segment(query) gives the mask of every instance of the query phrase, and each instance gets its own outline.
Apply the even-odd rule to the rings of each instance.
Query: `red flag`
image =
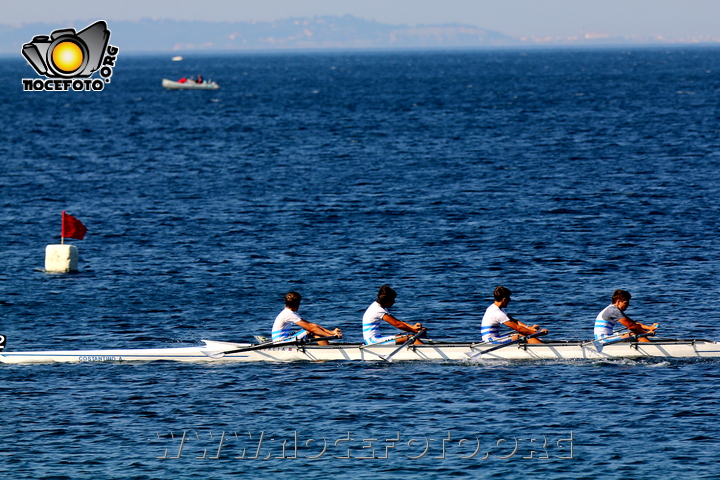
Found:
[[[74,217],[70,215],[66,214],[66,212],[62,210],[62,220],[61,237],[82,240],[87,232],[87,228],[78,220]]]

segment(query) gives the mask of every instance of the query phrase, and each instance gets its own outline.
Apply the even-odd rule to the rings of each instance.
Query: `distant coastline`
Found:
[[[513,47],[568,47],[720,45],[720,37],[692,37],[670,38],[659,36],[635,36],[615,37],[602,32],[584,32],[572,37],[541,37],[524,36],[516,37],[471,25],[451,24],[425,25],[392,25],[347,15],[342,17],[328,16],[283,19],[271,22],[217,22],[158,20],[145,19],[138,21],[108,21],[114,43],[121,47],[123,53],[154,53],[173,52],[182,53],[297,50],[362,50],[411,49],[459,49]],[[97,19],[54,24],[38,23],[16,25],[0,24],[0,55],[16,53],[36,35],[46,35],[58,28],[83,28]]]

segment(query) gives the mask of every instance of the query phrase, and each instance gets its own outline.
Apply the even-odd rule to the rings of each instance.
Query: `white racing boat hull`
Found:
[[[162,79],[162,86],[169,90],[215,90],[219,88],[218,84],[214,82],[209,82],[197,83],[191,80],[182,83],[166,79]]]
[[[311,345],[276,347],[226,354],[222,352],[248,347],[252,344],[202,341],[206,345],[174,348],[67,351],[0,352],[0,363],[65,363],[151,361],[208,362],[281,362],[304,361],[381,361],[397,349],[395,345],[366,346],[359,344],[337,343],[326,346]],[[541,344],[521,344],[511,345],[485,353],[481,353],[495,345],[466,343],[436,343],[404,347],[392,357],[392,361],[446,361],[479,362],[503,360],[520,361],[549,360],[595,360],[657,358],[676,359],[720,358],[720,343],[706,340],[656,340],[650,343],[635,343],[625,342],[597,347],[593,342],[563,342],[551,341]]]

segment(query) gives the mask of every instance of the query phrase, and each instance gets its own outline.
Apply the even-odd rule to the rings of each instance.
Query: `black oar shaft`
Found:
[[[339,338],[336,334],[331,336],[314,338],[305,338],[282,342],[275,343],[271,342],[267,342],[262,344],[222,352],[218,352],[225,355],[250,351],[289,346],[300,346],[321,341],[331,340]]]
[[[654,336],[656,332],[647,332],[643,334],[630,332],[620,334],[625,329],[621,329],[613,333],[612,335],[595,340],[589,341],[582,344],[582,346],[593,344],[597,347],[599,345],[601,346],[615,344],[613,343],[628,342],[637,342],[641,338],[645,338],[649,336]],[[628,335],[630,336],[623,338],[624,335]]]
[[[547,334],[549,332],[541,331],[534,334],[528,335],[517,339],[510,342],[504,343],[477,353],[476,355],[481,355],[503,348],[513,344],[517,344],[518,343],[532,338],[536,338]]]
[[[422,328],[420,332],[417,333],[411,337],[405,342],[397,348],[386,357],[380,357],[384,360],[390,362],[391,357],[392,357],[401,350],[408,345],[413,342],[426,332],[426,328]]]

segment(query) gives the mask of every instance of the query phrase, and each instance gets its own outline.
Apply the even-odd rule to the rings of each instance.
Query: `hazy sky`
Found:
[[[587,32],[603,32],[615,36],[640,35],[662,35],[668,37],[703,36],[720,36],[720,0],[113,0],[0,0],[0,24],[9,24],[39,22],[60,23],[64,21],[105,20],[110,23],[114,20],[137,20],[143,18],[163,18],[181,20],[232,21],[273,20],[291,17],[325,15],[350,15],[391,24],[461,23],[497,31],[514,36],[569,36]]]

